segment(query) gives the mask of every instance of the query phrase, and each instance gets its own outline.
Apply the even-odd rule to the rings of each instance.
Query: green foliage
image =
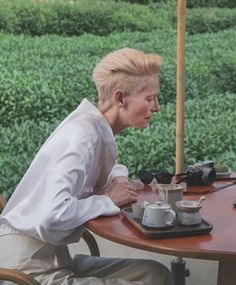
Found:
[[[137,3],[143,4],[158,3],[162,2],[165,0],[120,0],[121,2],[124,1],[122,2]]]
[[[233,130],[235,129],[234,122],[236,113],[235,112],[235,108],[236,98],[235,94],[225,93],[220,94],[214,94],[203,100],[189,100],[186,106],[186,131],[185,142],[186,146],[185,153],[187,163],[192,163],[197,160],[212,159],[219,164],[225,164],[235,170],[236,164],[236,146],[234,142],[236,138],[236,134]]]
[[[45,5],[38,5],[30,1],[12,1],[0,0],[0,12],[2,17],[0,17],[0,30],[9,33],[20,34],[22,33],[34,35],[40,35],[46,33],[46,27],[47,23],[46,23],[49,11]]]
[[[229,91],[236,93],[236,88],[235,80],[232,80],[235,74],[236,56],[235,58],[236,50],[234,39],[236,30],[227,30],[212,34],[194,35],[196,36],[191,37],[191,41],[187,41],[186,52],[187,63],[186,64],[186,72],[187,88],[186,93],[189,94],[188,99],[198,96],[206,96],[210,93],[217,93]],[[189,89],[193,89],[190,94]],[[190,87],[194,84],[193,88]],[[194,87],[196,91],[193,91]]]
[[[236,137],[235,126],[236,114],[235,110],[236,100],[235,94],[226,93],[224,94],[214,94],[203,99],[194,99],[186,101],[185,140],[185,165],[193,164],[201,160],[210,159],[214,160],[217,164],[226,165],[232,169],[236,169],[236,147],[235,143]],[[120,162],[128,166],[131,177],[136,177],[139,170],[143,168],[160,170],[167,169],[173,173],[175,169],[175,124],[176,108],[175,104],[168,104],[162,108],[161,113],[154,116],[153,120],[148,128],[143,130],[131,129],[127,129],[117,137]],[[27,121],[19,125],[15,124],[10,127],[0,127],[0,133],[1,140],[0,149],[0,166],[1,188],[4,192],[5,197],[9,197],[29,165],[31,161],[42,144],[59,122],[55,120],[52,124],[45,122],[35,123],[31,121]]]
[[[139,31],[148,32],[154,30],[176,29],[177,17],[177,1],[173,0],[165,1],[154,1],[148,0],[131,4],[125,1],[105,0],[93,0],[92,5],[90,1],[84,0],[73,2],[62,0],[49,2],[34,2],[31,0],[12,1],[4,0],[0,0],[0,31],[15,34],[22,34],[34,36],[39,36],[47,34],[52,34],[70,36],[76,36],[88,33],[99,35],[106,35],[119,32],[129,32]],[[204,8],[187,9],[186,14],[186,20],[187,30],[189,34],[193,34],[207,32],[213,32],[236,26],[236,8],[221,8],[226,6],[222,5],[210,7],[209,5]],[[140,5],[146,2],[148,2],[148,5]]]
[[[210,33],[218,32],[225,29],[232,28],[236,27],[236,4],[234,8],[221,7],[221,8],[217,7],[213,7],[205,6],[207,7],[187,9],[186,10],[185,14],[186,18],[186,30],[187,34]],[[150,6],[158,15],[164,11],[162,17],[166,19],[166,20],[172,28],[177,29],[177,19],[178,15],[177,10],[177,1],[170,1],[168,2],[155,4],[157,3],[150,4]]]
[[[101,37],[90,35],[84,35],[80,37],[65,38],[57,36],[47,36],[34,38],[23,36],[14,36],[0,35],[0,65],[1,69],[0,80],[0,120],[2,126],[8,126],[15,123],[20,123],[30,119],[36,122],[45,121],[51,122],[55,120],[61,120],[78,105],[82,98],[88,97],[96,101],[96,93],[91,77],[92,71],[98,59],[110,51],[126,46],[137,48],[148,52],[159,53],[163,56],[165,63],[161,71],[160,80],[161,85],[160,100],[161,104],[175,101],[176,85],[176,36],[174,32],[170,31],[165,33],[152,32],[148,33],[129,33],[115,34],[105,37]],[[231,79],[236,75],[236,31],[228,30],[214,34],[196,35],[188,38],[186,44],[186,95],[187,99],[206,96],[210,93],[218,93],[228,91],[236,94],[236,81]]]
[[[188,0],[186,1],[187,7],[192,8],[196,8],[213,7],[217,7],[221,8],[225,7],[230,8],[236,8],[236,2],[231,0]]]
[[[0,163],[1,191],[7,199],[13,191],[30,164],[37,151],[53,129],[55,124],[50,124],[43,122],[37,123],[37,124],[30,121],[26,121],[20,125],[16,124],[10,127],[1,127],[0,130],[1,143],[0,144]]]
[[[227,29],[231,27],[236,27],[236,8],[232,9],[226,8],[199,8],[197,9],[187,10],[186,15],[186,31],[190,34],[202,33],[211,32],[218,32],[216,31]]]
[[[36,3],[30,0],[12,1],[0,0],[0,31],[9,33],[35,36],[49,34],[53,34],[71,36],[80,35],[86,33],[90,33],[98,35],[107,35],[114,32],[129,31],[148,31],[156,29],[163,29],[170,25],[165,16],[164,11],[158,15],[147,5],[132,4],[121,2],[117,2],[113,0],[92,0],[92,6],[90,1],[84,0],[77,2],[71,3],[67,1],[54,1],[49,3],[45,2]]]
[[[135,177],[141,168],[167,169],[173,173],[175,168],[176,66],[176,0],[150,0],[134,1],[96,0],[90,1],[84,0],[74,1],[74,5],[67,0],[53,1],[49,3],[34,3],[29,0],[0,0],[0,30],[8,34],[0,34],[0,138],[0,184],[5,196],[9,197],[43,142],[64,117],[74,110],[84,97],[96,101],[97,96],[91,77],[92,71],[97,61],[108,52],[127,46],[148,52],[161,54],[165,63],[161,70],[160,79],[161,91],[159,95],[162,108],[161,112],[155,116],[149,127],[144,130],[127,129],[117,137],[119,150],[120,162],[126,164],[130,170],[130,176]],[[192,164],[200,160],[211,159],[220,165],[226,165],[232,169],[236,169],[235,123],[236,115],[235,109],[236,93],[236,60],[235,1],[224,0],[189,0],[187,13],[185,93],[186,97],[185,134],[185,166]],[[207,7],[226,7],[234,9],[220,8],[197,9],[203,5]]]
[[[80,40],[55,37],[31,38],[8,36],[2,35],[0,44],[1,48],[0,65],[2,71],[0,75],[0,102],[1,106],[0,113],[0,118],[6,118],[2,120],[1,124],[7,126],[12,123],[19,122],[29,119],[39,122],[43,118],[44,121],[51,121],[57,118],[62,119],[69,110],[72,110],[81,98],[94,93],[94,88],[91,82],[92,63],[94,64],[92,57],[88,58],[80,48]]]
[[[213,160],[219,164],[226,164],[232,169],[236,169],[236,146],[235,144],[236,136],[235,129],[235,123],[236,115],[235,110],[236,98],[235,94],[225,93],[227,94],[215,94],[203,99],[193,99],[186,102],[185,139],[185,166],[190,165],[202,160],[209,159]],[[130,175],[136,177],[139,170],[143,168],[160,170],[167,169],[173,173],[175,170],[175,117],[176,108],[175,104],[168,104],[162,108],[160,115],[155,116],[153,121],[149,128],[144,130],[126,130],[118,139],[119,153],[121,162],[127,165],[130,170]]]

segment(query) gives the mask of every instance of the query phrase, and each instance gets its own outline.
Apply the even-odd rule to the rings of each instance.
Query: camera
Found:
[[[216,171],[214,167],[214,162],[210,160],[206,160],[195,164],[193,165],[189,165],[187,169],[187,177],[186,179],[187,185],[193,186],[204,185],[210,185],[215,181],[216,177]]]

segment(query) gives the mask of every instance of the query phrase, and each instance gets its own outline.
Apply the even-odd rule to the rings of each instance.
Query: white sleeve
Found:
[[[43,187],[41,199],[42,199],[42,206],[34,222],[37,232],[43,240],[54,243],[63,239],[71,234],[73,230],[88,221],[102,215],[112,215],[117,214],[121,211],[112,201],[110,198],[104,195],[93,195],[87,198],[79,199],[86,190],[86,186],[87,175],[94,161],[94,146],[97,147],[99,140],[89,144],[87,139],[85,137],[83,141],[81,138],[79,143],[64,144],[60,149],[60,154],[53,159],[49,167],[44,172],[41,187]]]
[[[120,176],[124,176],[128,177],[129,173],[128,168],[126,166],[119,164],[115,164],[110,173],[107,180],[107,184],[109,184],[112,180],[115,177]]]
[[[73,230],[84,223],[101,215],[111,215],[118,214],[120,210],[112,201],[110,198],[104,195],[94,195],[87,198],[79,200],[78,198],[71,195],[71,192],[73,181],[70,176],[56,171],[51,171],[47,173],[47,187],[51,192],[47,197],[40,213],[38,213],[36,225],[37,231],[42,239],[49,242],[54,243],[61,240],[72,233]],[[53,188],[58,190],[56,191],[52,191]]]

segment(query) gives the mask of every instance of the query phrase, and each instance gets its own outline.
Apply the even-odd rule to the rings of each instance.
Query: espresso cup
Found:
[[[175,202],[183,199],[183,196],[184,186],[180,184],[157,184],[157,188],[159,193],[160,199],[163,203],[167,203],[171,205],[172,209],[176,212],[177,212],[177,208]]]
[[[158,203],[149,204],[146,206],[144,211],[142,221],[142,225],[149,227],[156,228],[163,228],[168,227],[174,225],[176,219],[176,215],[174,211],[172,210],[170,205],[165,203],[157,202]]]
[[[148,203],[147,201],[142,201],[144,202],[136,202],[132,204],[132,210],[135,218],[140,219],[142,219],[145,207],[149,204]]]

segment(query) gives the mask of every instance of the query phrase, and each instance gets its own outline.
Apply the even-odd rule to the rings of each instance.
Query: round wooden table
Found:
[[[203,202],[203,206],[201,210],[201,217],[214,226],[210,234],[187,237],[182,237],[159,239],[151,239],[139,231],[124,217],[122,213],[116,216],[104,217],[100,217],[87,223],[87,228],[96,234],[104,238],[127,246],[158,253],[176,256],[180,258],[184,257],[200,259],[216,260],[219,261],[218,281],[217,285],[234,285],[236,278],[236,210],[233,206],[233,201],[236,200],[236,184],[223,189],[204,194],[206,198]],[[146,187],[140,191],[139,201],[159,201],[158,193],[150,187]],[[190,192],[186,192],[185,199],[199,199],[199,195]],[[222,182],[215,182],[213,186],[222,185]],[[225,184],[231,183],[229,182],[223,182]]]

